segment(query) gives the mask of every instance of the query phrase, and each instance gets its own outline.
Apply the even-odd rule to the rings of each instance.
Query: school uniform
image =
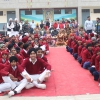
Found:
[[[73,50],[75,43],[74,39],[71,43],[70,52],[72,54],[73,54]]]
[[[77,59],[80,64],[81,64],[82,60],[81,53],[82,49],[82,45],[81,44],[78,48],[78,58]]]
[[[73,48],[73,55],[76,60],[78,56],[78,44],[76,43]]]
[[[5,64],[8,60],[9,59],[6,59],[0,58],[0,62],[1,64]]]
[[[83,68],[88,69],[91,65],[91,60],[92,54],[93,56],[92,49],[90,52],[87,48],[85,51],[84,49],[82,56],[82,60]]]
[[[4,92],[5,91],[9,91],[11,88],[11,84],[9,83],[4,83],[3,79],[2,78],[1,73],[0,75],[0,93]],[[0,65],[0,71],[6,66],[2,64],[1,64]]]
[[[22,92],[21,91],[28,83],[26,79],[23,79],[22,75],[21,77],[21,71],[20,73],[21,67],[17,65],[15,67],[11,67],[11,65],[6,65],[6,67],[0,71],[0,73],[4,82],[6,83],[10,83],[11,85],[11,89],[12,89],[18,93]],[[8,75],[11,74],[16,78],[19,80],[16,81],[12,81]]]
[[[100,55],[98,55],[95,60],[95,67],[93,67],[95,68],[91,67],[90,71],[93,76],[94,76],[94,80],[97,81],[98,81],[98,80],[100,76],[99,77],[100,73]]]
[[[26,50],[24,49],[23,48],[20,52],[20,54],[23,58],[24,59],[29,57],[29,55],[28,55]]]
[[[50,73],[51,67],[51,65],[50,65],[46,62],[40,58],[36,58],[35,62],[33,63],[31,59],[32,58],[26,58],[21,65],[22,69],[21,72],[23,76],[26,75],[26,71],[28,73],[29,77],[33,80],[33,84],[38,88],[37,78],[38,79],[40,80],[40,84],[41,83],[44,81],[45,77],[48,72]],[[41,67],[42,69],[46,68],[45,69],[44,71],[41,71]],[[50,75],[49,73],[49,75],[48,78]]]
[[[72,39],[70,38],[68,38],[68,42],[66,48],[67,51],[70,52],[70,50]]]
[[[23,62],[23,57],[19,54],[14,55],[17,57],[19,65],[20,64]]]
[[[46,62],[48,62],[47,57],[43,55],[42,54],[41,59],[42,59]]]
[[[42,46],[45,45],[45,50],[46,54],[49,54],[49,47],[48,43],[42,43]]]

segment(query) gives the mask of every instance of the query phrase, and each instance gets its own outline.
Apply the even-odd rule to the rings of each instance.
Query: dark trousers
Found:
[[[91,67],[91,63],[90,62],[86,62],[83,64],[83,68],[86,69],[90,68]]]
[[[82,63],[82,58],[79,56],[77,59],[80,64]]]
[[[73,49],[68,46],[66,46],[66,50],[72,54],[73,53]]]
[[[96,80],[97,82],[99,78],[99,74],[100,74],[98,71],[94,71],[93,74],[95,82]]]
[[[93,67],[90,67],[89,70],[92,75],[94,74],[92,73],[96,71],[97,70]]]
[[[73,56],[75,59],[76,60],[78,56],[78,53],[74,53]]]
[[[92,33],[92,30],[87,30],[86,32],[87,34]]]

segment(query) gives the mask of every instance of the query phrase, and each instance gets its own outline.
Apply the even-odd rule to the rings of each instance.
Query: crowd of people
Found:
[[[100,24],[99,26],[98,22],[96,28],[97,35],[93,34],[91,31],[93,30],[94,26],[92,22],[88,17],[88,21],[85,24],[85,31],[83,27],[79,29],[77,21],[73,20],[65,20],[63,17],[61,21],[59,20],[54,21],[56,22],[50,23],[48,19],[45,23],[42,20],[40,25],[34,23],[33,19],[31,24],[26,19],[24,23],[23,22],[19,23],[17,17],[13,22],[12,18],[10,18],[8,23],[7,24],[7,35],[0,35],[0,93],[4,92],[8,94],[9,96],[10,97],[16,94],[21,93],[22,89],[29,89],[33,87],[36,87],[42,89],[46,89],[46,84],[42,83],[47,81],[51,74],[51,66],[48,62],[47,58],[48,57],[44,56],[49,54],[49,46],[61,46],[66,45],[66,50],[71,53],[74,57],[74,58],[78,60],[82,67],[86,69],[89,69],[91,73],[94,77],[94,80],[98,81],[99,77],[99,65],[100,49],[99,44],[100,40],[99,31],[98,32]]]
[[[94,34],[96,33],[93,33],[94,28],[94,24],[93,23],[90,19],[90,17],[87,17],[87,19],[85,23],[85,29],[86,31],[83,30],[83,28],[81,28],[81,34],[79,36],[75,35],[74,31],[73,33],[72,31],[70,35],[69,35],[67,44],[66,49],[69,53],[70,52],[75,59],[76,60],[79,62],[81,67],[85,69],[89,70],[89,71],[94,78],[94,80],[99,82],[99,87],[100,85],[100,25],[99,18],[97,18],[96,28],[96,32],[98,33]]]

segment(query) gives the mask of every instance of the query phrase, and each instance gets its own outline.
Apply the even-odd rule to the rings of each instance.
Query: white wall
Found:
[[[100,13],[95,13],[94,14],[93,9],[100,9],[100,8],[90,8],[90,15],[92,20],[96,20],[97,17],[100,17]]]
[[[3,11],[3,16],[0,16],[0,23],[7,23],[7,11],[16,11],[13,9],[8,9],[10,10],[6,9],[0,9],[0,11]]]
[[[32,2],[32,8],[54,8],[69,7],[77,7],[78,5],[78,0],[32,0]],[[0,0],[0,8],[5,8],[3,9],[10,8],[24,8],[22,9],[28,8],[28,5],[30,7],[31,6],[29,2],[28,4],[27,1],[27,0],[8,0],[10,1],[5,0],[4,2],[4,0]],[[28,0],[28,1],[31,1],[31,0]],[[49,1],[49,6],[48,4]]]

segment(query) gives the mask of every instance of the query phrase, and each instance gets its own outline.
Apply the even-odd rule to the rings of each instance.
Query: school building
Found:
[[[78,20],[78,22],[80,26],[84,25],[85,19],[86,21],[87,16],[91,16],[91,18],[95,23],[96,18],[99,17],[100,17],[100,0],[0,0],[0,30],[2,30],[4,25],[8,22],[9,18],[13,18],[13,19],[17,17],[19,20],[23,20],[28,19],[29,21],[33,20],[38,23],[42,20],[50,19],[51,22],[58,19],[61,20],[62,18],[69,19],[74,19]]]

